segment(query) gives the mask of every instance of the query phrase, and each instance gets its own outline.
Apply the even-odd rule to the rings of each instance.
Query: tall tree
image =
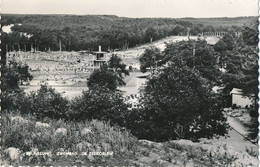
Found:
[[[104,86],[111,90],[116,90],[117,87],[125,85],[125,82],[123,81],[123,77],[120,77],[119,73],[116,72],[108,68],[107,65],[103,65],[100,69],[96,69],[90,76],[87,83],[88,87],[91,89],[97,85],[102,86]]]
[[[19,80],[21,85],[24,82],[31,81],[33,77],[30,73],[29,71],[29,67],[27,64],[23,64],[18,62],[12,61],[10,61],[8,66],[6,66],[2,68],[2,72],[3,76],[1,78],[2,87],[4,90],[7,89],[12,88],[10,89],[18,88],[19,84]]]
[[[212,48],[205,40],[190,40],[188,41],[181,41],[177,43],[172,43],[167,45],[166,49],[164,50],[164,54],[163,63],[170,64],[176,62],[181,63],[181,65],[196,69],[200,72],[201,76],[211,81],[211,84],[214,85],[218,84],[219,77],[220,73],[219,68],[217,65],[217,55]]]
[[[145,34],[146,42],[153,42],[153,39],[154,41],[157,37],[157,32],[155,28],[151,27],[150,27],[146,29]]]
[[[3,111],[12,111],[12,112],[18,109],[21,105],[25,98],[25,94],[22,89],[19,88],[19,80],[21,84],[24,81],[29,81],[32,79],[32,75],[30,74],[28,70],[28,66],[20,63],[14,62],[10,62],[10,63],[6,65],[1,67],[1,95],[2,93],[1,100],[1,104]]]
[[[242,36],[244,43],[240,48],[240,52],[244,57],[242,67],[242,71],[244,75],[242,87],[243,92],[248,95],[254,95],[255,103],[256,105],[256,101],[259,99],[258,94],[259,91],[258,86],[259,85],[258,78],[259,74],[258,71],[259,67],[258,63],[259,59],[258,52],[259,52],[258,45],[259,40],[258,37],[258,22],[251,27],[245,27],[243,31]]]
[[[208,81],[200,75],[199,71],[191,68],[179,62],[174,62],[165,68],[158,74],[153,76],[148,80],[147,85],[142,92],[141,101],[141,116],[142,118],[140,127],[144,126],[146,130],[139,134],[142,138],[146,138],[152,140],[164,140],[180,138],[188,138],[211,137],[215,133],[224,135],[225,131],[225,120],[221,112],[218,100],[217,95],[213,93]],[[182,131],[182,133],[178,132]]]
[[[151,47],[147,49],[146,49],[144,53],[140,56],[139,61],[141,65],[141,70],[142,72],[146,72],[147,70],[147,68],[149,68],[153,71],[155,70],[158,65],[160,65],[159,61],[161,61],[163,56],[162,55],[159,48],[155,47]]]
[[[117,81],[117,77],[113,71],[107,69],[107,67],[103,67],[99,69],[96,69],[90,76],[88,80],[87,84],[90,89],[94,88],[96,85],[103,86],[104,86],[111,90],[116,90],[116,89],[119,84]]]
[[[122,81],[123,81],[123,76],[124,78],[123,73],[126,77],[126,75],[129,75],[129,71],[126,68],[126,64],[122,63],[122,59],[116,55],[114,53],[109,60],[108,63],[108,67],[113,70]]]
[[[236,50],[238,45],[237,46],[238,38],[237,36],[236,36],[234,31],[230,31],[222,37],[214,46],[214,50],[220,53],[219,63],[222,68],[226,66],[227,60],[230,56],[229,57],[229,53]]]
[[[223,70],[222,69],[223,72],[221,77],[222,85],[224,88],[224,93],[227,94],[234,88],[241,88],[242,81],[243,75],[242,68],[243,58],[243,54],[241,54],[240,50],[240,46],[243,41],[240,37],[236,35],[234,31],[231,31],[226,34],[218,42],[214,47],[215,51],[219,53],[219,62],[220,66]]]

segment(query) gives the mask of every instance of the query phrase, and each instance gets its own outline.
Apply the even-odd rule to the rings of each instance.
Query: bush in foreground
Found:
[[[43,122],[39,122],[35,117],[31,116],[22,117],[19,115],[4,114],[2,117],[2,140],[0,154],[1,152],[1,160],[0,165],[7,166],[35,165],[46,166],[70,166],[74,165],[79,166],[88,166],[92,165],[97,166],[162,166],[220,166],[252,166],[258,162],[257,159],[249,155],[245,152],[237,152],[232,148],[223,143],[204,142],[194,143],[188,140],[169,141],[164,143],[153,142],[145,140],[138,140],[127,131],[122,129],[117,126],[111,126],[106,122],[97,121],[95,120],[78,123],[53,120],[47,119]],[[105,156],[100,156],[90,155],[89,152],[113,152],[113,155]],[[77,153],[78,155],[58,155],[57,152],[68,152]],[[51,152],[51,154],[45,155],[32,155],[38,152]],[[79,155],[81,153],[87,153],[83,155]]]
[[[106,122],[102,122],[94,120],[79,123],[71,122],[66,122],[62,120],[57,121],[57,120],[46,119],[46,122],[37,122],[36,117],[31,116],[22,117],[19,115],[4,114],[2,120],[2,128],[2,144],[1,152],[5,159],[9,161],[12,165],[26,165],[30,164],[53,165],[63,162],[66,164],[99,164],[106,161],[108,162],[112,162],[118,159],[124,162],[124,160],[134,155],[137,150],[136,146],[137,142],[136,138],[131,135],[128,131],[120,129],[117,125],[112,127]],[[64,155],[60,156],[56,154],[58,152],[75,152],[79,153],[86,152],[87,155],[70,156],[68,157]],[[113,152],[113,155],[109,156],[90,156],[88,152]],[[52,152],[52,155],[44,156],[26,155],[26,152]],[[12,160],[8,154],[8,148],[16,148],[10,150],[19,150],[19,155]]]
[[[84,94],[80,97],[75,98],[72,102],[72,109],[70,115],[72,119],[77,120],[95,119],[109,121],[113,124],[117,124],[121,126],[125,125],[126,118],[127,114],[127,104],[124,103],[124,99],[121,92],[112,90],[104,86],[96,85],[89,90],[82,93]]]
[[[68,112],[70,108],[69,100],[68,99],[63,97],[60,93],[56,92],[53,88],[49,87],[46,85],[41,85],[40,89],[34,92],[30,92],[30,94],[24,97],[26,98],[20,102],[19,107],[21,114],[32,114],[36,115],[38,119],[42,119],[46,117],[52,118],[53,119],[68,118]]]

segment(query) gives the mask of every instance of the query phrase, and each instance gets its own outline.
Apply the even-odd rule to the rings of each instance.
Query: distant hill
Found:
[[[132,18],[120,17],[113,15],[29,15],[7,14],[2,14],[2,18],[1,22],[2,26],[13,24],[12,31],[14,32],[12,35],[3,33],[3,43],[7,44],[10,46],[16,44],[24,44],[22,49],[29,48],[31,44],[38,50],[59,50],[60,48],[67,51],[74,50],[96,50],[99,44],[104,50],[115,49],[124,49],[142,44],[147,43],[170,36],[177,35],[183,36],[188,34],[193,35],[197,35],[203,32],[210,32],[227,31],[231,28],[236,31],[240,31],[244,25],[250,25],[257,21],[257,17],[218,18],[183,18],[179,19],[167,18]],[[33,35],[31,38],[25,37],[19,37],[20,32]]]
[[[79,23],[85,25],[90,25],[90,23],[96,25],[100,25],[109,23],[113,22],[129,24],[134,22],[140,25],[146,25],[150,26],[155,23],[159,26],[166,24],[171,24],[175,23],[183,25],[183,24],[192,25],[201,24],[205,26],[211,25],[216,28],[223,26],[243,26],[244,24],[249,25],[255,22],[258,18],[257,16],[241,17],[228,17],[206,18],[194,18],[190,17],[173,19],[175,18],[135,18],[119,17],[115,15],[66,15],[62,14],[58,15],[59,14],[51,15],[15,14],[2,14],[2,18],[1,25],[20,23],[23,24],[35,24],[43,26],[54,26],[53,28],[61,27],[65,27],[69,24],[74,24],[74,26],[78,26]]]
[[[229,18],[229,17],[211,18],[183,18],[180,20],[192,22],[194,24],[201,24],[205,26],[210,26],[210,25],[214,27],[221,27],[219,26],[227,27],[238,26],[238,27],[246,25],[247,26],[249,26],[255,23],[258,19],[258,17],[256,16],[251,16],[247,17],[235,17]]]
[[[20,14],[2,14],[2,18],[1,25],[3,26],[9,24],[21,23],[22,24],[32,24],[42,26],[49,26],[47,27],[54,26],[51,28],[60,28],[68,26],[76,27],[80,26],[79,24],[83,25],[92,26],[96,25],[100,26],[112,23],[116,23],[131,24],[151,26],[154,24],[157,26],[168,25],[173,24],[188,25],[188,26],[201,24],[204,26],[213,26],[214,28],[225,27],[249,25],[254,23],[258,18],[257,16],[241,17],[229,17],[207,18],[194,18],[190,17],[173,19],[175,18],[135,18],[119,17],[115,15],[62,15],[64,14],[58,15],[38,15],[26,14],[28,15]]]

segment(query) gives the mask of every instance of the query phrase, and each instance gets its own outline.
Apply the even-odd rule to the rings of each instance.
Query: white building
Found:
[[[238,106],[244,107],[246,106],[250,107],[248,106],[253,105],[252,101],[253,100],[248,97],[249,96],[244,96],[242,91],[241,89],[233,88],[231,92],[230,93],[230,94],[232,98],[232,107],[235,103]]]

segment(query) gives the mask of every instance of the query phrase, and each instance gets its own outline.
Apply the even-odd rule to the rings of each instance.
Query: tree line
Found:
[[[188,32],[191,35],[197,35],[203,32],[215,32],[226,31],[231,27],[219,25],[206,25],[199,23],[193,23],[192,20],[182,19],[156,18],[126,18],[108,15],[89,15],[85,16],[63,15],[8,15],[6,14],[2,16],[2,26],[13,24],[12,33],[8,34],[3,32],[2,37],[3,44],[4,46],[8,45],[8,50],[18,50],[18,44],[20,49],[25,50],[30,50],[32,47],[39,51],[46,51],[50,50],[54,51],[61,50],[65,51],[94,50],[100,45],[106,50],[115,49],[124,49],[150,42],[173,35],[187,35]],[[232,28],[237,31],[241,30],[239,26],[234,25]],[[30,33],[30,37],[26,36]]]

